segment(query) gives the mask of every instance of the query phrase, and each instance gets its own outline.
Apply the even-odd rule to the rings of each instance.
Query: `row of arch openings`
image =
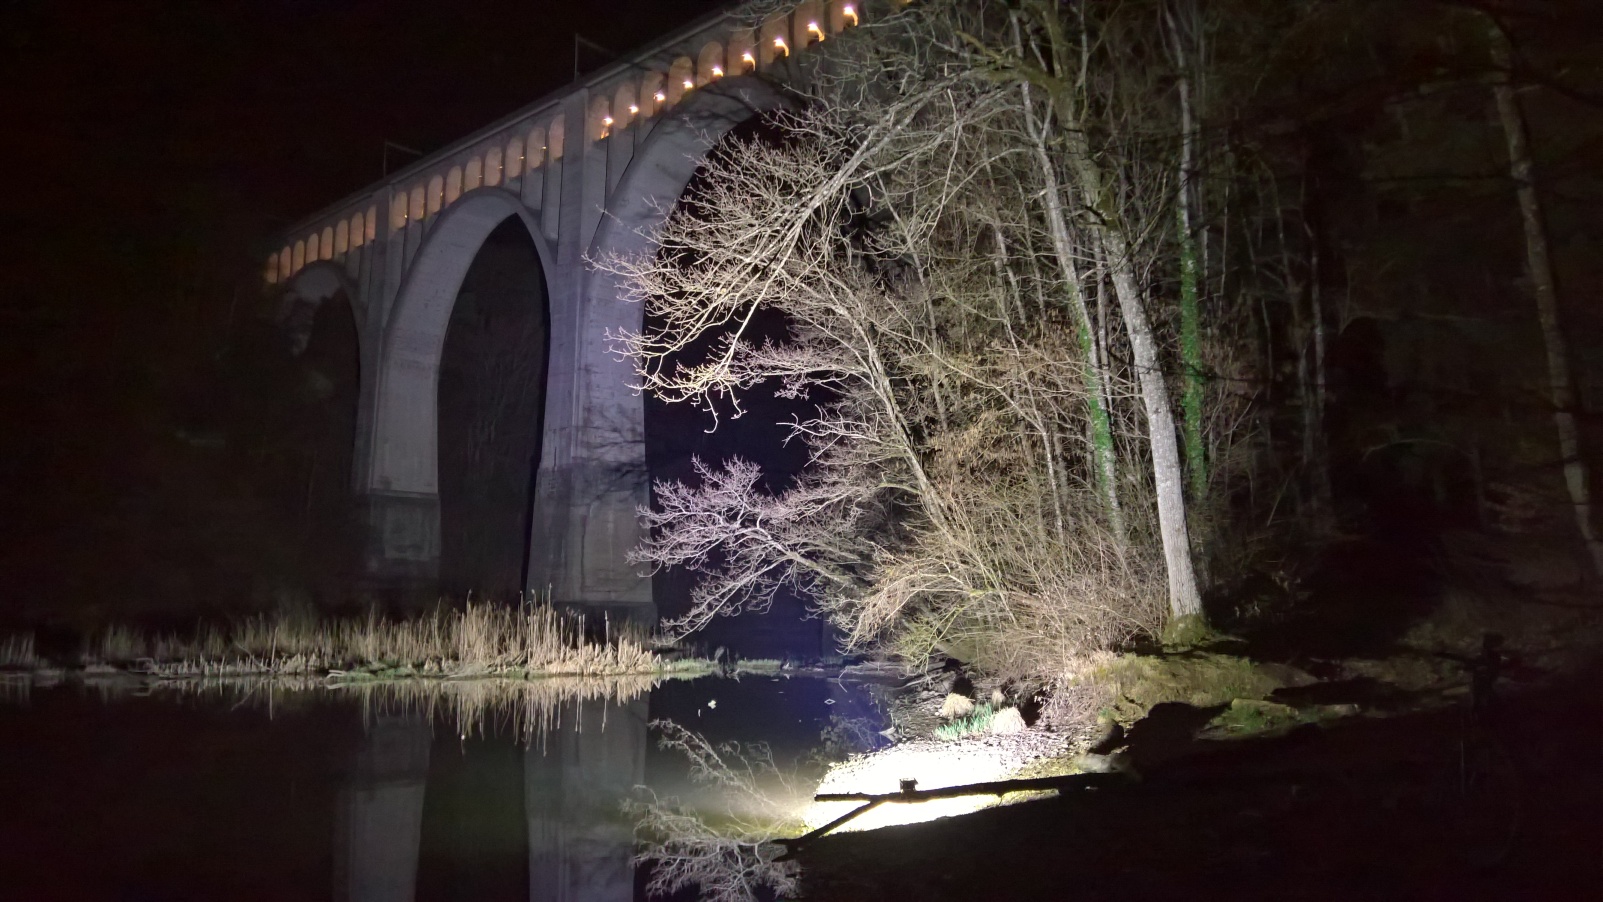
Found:
[[[649,118],[679,103],[689,93],[731,73],[750,73],[777,63],[797,48],[806,48],[861,22],[856,3],[845,0],[805,0],[788,13],[780,11],[769,17],[757,30],[742,29],[732,32],[725,42],[710,41],[701,48],[693,61],[688,55],[675,58],[666,72],[653,71],[619,85],[610,97],[595,97],[587,111],[586,140],[598,141],[638,120]],[[392,197],[390,217],[393,232],[440,212],[465,193],[481,186],[496,186],[562,158],[565,138],[565,124],[559,113],[547,126],[537,126],[485,151]],[[375,237],[375,210],[369,209],[365,221],[362,214],[313,234],[269,259],[267,271],[269,283],[287,279],[309,262],[330,259]]]
[[[268,258],[266,269],[266,280],[271,284],[284,282],[310,263],[331,260],[336,256],[361,247],[376,238],[377,208],[370,206],[365,213],[360,212],[313,232],[305,238],[285,247]]]

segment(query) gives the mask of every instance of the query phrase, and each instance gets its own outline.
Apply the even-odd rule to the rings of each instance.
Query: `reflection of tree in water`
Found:
[[[792,862],[779,860],[784,850],[775,840],[800,833],[805,828],[796,809],[783,801],[796,795],[797,781],[777,766],[767,744],[711,743],[707,738],[668,719],[651,723],[660,733],[659,746],[682,753],[690,762],[692,782],[715,787],[723,811],[701,811],[674,798],[664,798],[642,785],[626,807],[636,821],[637,861],[649,867],[648,894],[661,898],[694,888],[698,898],[719,902],[745,902],[775,896],[786,898],[797,890],[798,867]]]
[[[538,460],[546,362],[545,292],[537,252],[522,223],[514,217],[492,232],[465,277],[449,324],[439,376],[439,478],[441,513],[441,588],[448,593],[508,597],[521,589],[532,479]]]

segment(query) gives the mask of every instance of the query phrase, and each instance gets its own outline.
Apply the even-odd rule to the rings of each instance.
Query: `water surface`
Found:
[[[739,681],[711,678],[583,692],[557,702],[463,705],[458,701],[317,690],[185,693],[168,690],[132,697],[72,687],[11,693],[0,718],[0,898],[38,900],[436,900],[642,900],[644,877],[631,862],[634,827],[622,805],[642,785],[658,793],[715,802],[706,788],[691,786],[684,756],[658,748],[649,721],[667,716],[718,741],[769,742],[781,763],[807,754],[832,714],[864,707],[864,695],[830,680],[747,677]]]

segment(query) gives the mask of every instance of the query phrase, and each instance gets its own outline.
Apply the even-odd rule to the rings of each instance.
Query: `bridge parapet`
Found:
[[[626,157],[654,119],[678,105],[691,93],[729,75],[767,73],[784,64],[793,53],[802,52],[861,22],[863,0],[804,0],[793,7],[776,10],[758,23],[748,4],[696,24],[647,51],[568,86],[302,221],[283,235],[283,246],[266,259],[262,277],[267,285],[287,284],[305,267],[320,260],[343,263],[356,275],[363,250],[381,237],[392,238],[414,224],[426,224],[475,188],[503,186],[543,213],[543,229],[548,240],[556,241],[562,160],[576,146],[607,144],[610,156]],[[567,100],[581,93],[589,94],[578,142],[569,142]]]

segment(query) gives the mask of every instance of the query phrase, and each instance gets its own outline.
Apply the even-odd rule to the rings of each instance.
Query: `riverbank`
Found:
[[[1423,709],[1382,710],[1278,733],[1242,738],[1194,738],[1171,756],[1146,763],[1137,781],[935,821],[821,838],[798,855],[806,896],[835,900],[1037,899],[1278,898],[1543,899],[1596,898],[1603,889],[1603,767],[1603,704],[1596,694],[1603,670],[1596,667],[1508,695],[1499,740],[1517,764],[1518,784],[1512,789],[1519,811],[1493,827],[1513,830],[1506,855],[1493,859],[1456,831],[1462,714],[1455,694]]]
[[[958,690],[977,704],[1019,692],[978,679],[931,675],[898,702],[899,745],[853,759],[824,782],[829,791],[896,793],[900,780],[916,780],[920,790],[1002,779],[1094,772],[1123,774],[1125,779],[1089,790],[987,796],[911,804],[885,803],[856,825],[879,829],[830,833],[797,851],[803,893],[809,898],[851,900],[1233,898],[1597,898],[1603,887],[1603,704],[1603,610],[1593,599],[1539,596],[1493,603],[1449,587],[1433,614],[1374,650],[1331,657],[1326,635],[1310,632],[1308,645],[1228,636],[1082,661],[1034,713],[1028,731],[935,742],[947,693]],[[1469,733],[1470,677],[1461,661],[1474,658],[1487,631],[1504,636],[1506,659],[1494,716]],[[1489,796],[1498,809],[1477,829],[1466,828],[1466,810]],[[1492,790],[1466,796],[1465,785]]]

